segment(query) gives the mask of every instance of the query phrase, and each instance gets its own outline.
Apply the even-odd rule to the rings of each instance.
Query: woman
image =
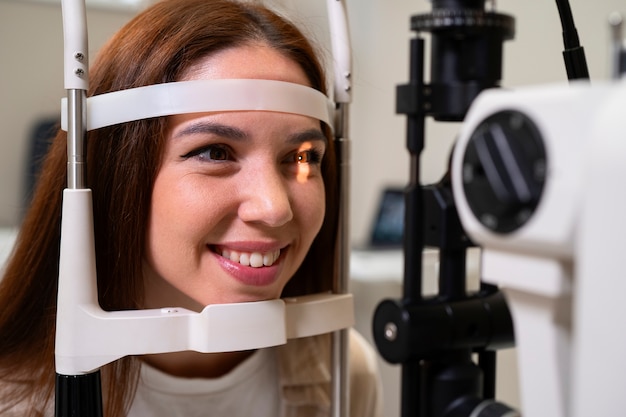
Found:
[[[106,311],[177,306],[198,310],[207,304],[260,300],[326,291],[331,288],[337,213],[333,147],[328,126],[313,118],[292,114],[252,111],[197,113],[140,120],[91,131],[88,136],[87,183],[93,191],[99,302]],[[326,79],[312,47],[295,27],[262,6],[226,0],[166,0],[148,9],[125,26],[102,50],[91,69],[90,95],[174,81],[228,78],[253,78],[286,81],[325,91]],[[328,337],[299,339],[274,349],[218,354],[185,352],[125,358],[102,368],[104,408],[107,416],[212,415],[322,416],[329,414]],[[49,151],[32,204],[23,225],[0,288],[0,415],[51,415],[54,398],[54,340],[61,198],[66,182],[66,134],[60,131]],[[373,352],[354,334],[351,338],[351,417],[375,415],[379,409]]]

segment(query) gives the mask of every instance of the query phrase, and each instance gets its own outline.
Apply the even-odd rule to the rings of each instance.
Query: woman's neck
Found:
[[[231,371],[246,359],[251,356],[254,351],[245,351],[222,353],[208,354],[189,351],[179,352],[161,354],[145,355],[139,358],[149,365],[161,371],[173,376],[189,378],[217,378],[227,374]]]

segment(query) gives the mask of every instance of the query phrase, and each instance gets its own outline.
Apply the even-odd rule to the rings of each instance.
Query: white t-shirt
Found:
[[[201,417],[251,417],[275,417],[279,415],[279,397],[278,370],[275,349],[260,349],[226,375],[214,379],[174,377],[142,363],[140,379],[135,399],[127,417]]]

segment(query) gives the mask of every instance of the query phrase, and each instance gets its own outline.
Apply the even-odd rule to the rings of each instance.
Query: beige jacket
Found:
[[[329,417],[331,413],[331,397],[330,393],[331,375],[331,353],[330,334],[321,336],[290,340],[286,345],[279,347],[279,369],[281,377],[282,403],[281,417]],[[376,354],[372,347],[355,331],[351,331],[349,341],[349,385],[350,417],[382,417],[382,389],[378,372]]]

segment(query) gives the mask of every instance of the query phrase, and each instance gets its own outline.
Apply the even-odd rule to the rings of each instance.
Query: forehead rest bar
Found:
[[[113,125],[155,117],[199,112],[252,111],[267,111],[297,114],[319,119],[332,127],[330,114],[333,103],[321,92],[310,87],[299,84],[281,81],[256,79],[214,79],[186,81],[158,84],[97,95],[87,98],[87,131]],[[67,99],[63,99],[61,128],[67,131]]]

